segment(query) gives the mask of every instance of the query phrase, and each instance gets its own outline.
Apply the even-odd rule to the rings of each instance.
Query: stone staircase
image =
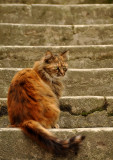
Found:
[[[26,0],[0,0],[0,128],[0,160],[47,160],[54,160],[58,159],[73,160],[75,159],[80,160],[113,160],[113,80],[113,4],[113,0],[102,0],[99,2],[96,0],[51,0]],[[54,53],[58,53],[66,50],[70,50],[69,70],[65,78],[64,82],[66,86],[64,94],[60,101],[61,115],[59,123],[61,129],[56,130],[52,129],[51,131],[59,137],[64,138],[77,134],[82,134],[86,136],[86,140],[82,143],[78,158],[71,155],[69,157],[59,158],[47,153],[30,140],[18,129],[7,128],[8,124],[7,107],[7,96],[8,88],[12,78],[16,72],[24,68],[32,67],[34,62],[45,54],[46,50],[50,50]]]

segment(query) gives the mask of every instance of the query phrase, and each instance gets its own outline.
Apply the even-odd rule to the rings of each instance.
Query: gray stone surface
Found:
[[[77,96],[77,97],[75,96],[73,97],[62,97],[60,100],[61,107],[62,111],[67,111],[71,114],[74,115],[80,115],[87,116],[87,115],[96,111],[99,111],[106,110],[108,103],[106,97],[98,96],[79,96],[81,97]],[[113,99],[111,98],[110,100],[112,101]]]
[[[91,46],[87,45],[89,46],[0,46],[0,68],[21,68],[25,68],[32,67],[35,61],[39,60],[45,53],[49,50],[55,54],[69,50],[69,58],[68,65],[69,63],[69,68],[81,68],[79,69],[86,68],[113,68],[113,45],[99,45],[101,46],[95,45]]]
[[[105,68],[107,69],[70,69],[67,73],[65,77],[65,88],[64,95],[69,96],[83,96],[87,95],[100,96],[112,96],[113,94],[113,85],[112,81],[113,77],[113,69],[109,69]]]
[[[10,71],[8,70],[2,70],[4,69],[0,70],[0,97],[2,98],[6,98],[7,96],[9,86],[13,77],[17,71],[15,69]]]
[[[107,112],[105,111],[96,111],[93,113],[89,114],[86,116],[79,115],[77,116],[71,114],[67,112],[61,112],[61,114],[59,124],[60,128],[82,128],[86,127],[84,128],[103,127],[113,127],[113,116],[108,116]]]
[[[64,139],[68,138],[74,135],[85,135],[86,137],[86,139],[82,143],[80,147],[80,151],[77,157],[76,157],[71,153],[67,156],[63,158],[59,157],[55,157],[54,155],[48,153],[41,148],[24,135],[19,129],[0,129],[0,156],[1,160],[9,160],[13,159],[17,160],[43,160],[41,159],[48,160],[62,160],[60,159],[68,160],[72,159],[73,160],[77,159],[78,160],[112,160],[113,158],[113,151],[112,153],[113,147],[113,128],[102,128],[88,129],[82,128],[84,129],[74,129],[62,130],[64,129],[56,130],[50,130],[58,137]]]
[[[113,15],[112,11],[113,9],[113,5],[105,4],[96,5],[92,4],[82,5],[44,5],[35,4],[31,5],[19,4],[15,5],[17,4],[1,4],[0,7],[0,13],[1,11],[0,18],[0,22],[3,23],[27,23],[46,24],[68,25],[83,24],[112,24],[113,22]],[[93,13],[92,11],[93,9]]]
[[[8,116],[4,116],[0,117],[0,128],[8,128],[10,126],[10,122],[9,121]]]
[[[113,15],[112,11],[113,9],[113,5],[96,5],[92,4],[94,5],[84,5],[86,6],[79,5],[73,6],[75,5],[69,6],[51,6],[47,6],[41,7],[37,5],[32,5],[32,9],[33,23],[45,24],[65,24],[69,25],[82,24],[112,24],[113,22]],[[92,11],[93,9],[93,13]]]
[[[69,69],[64,79],[65,87],[64,94],[62,95],[69,96],[86,96],[90,95],[95,96],[112,96],[113,94],[113,85],[112,81],[113,77],[113,69],[107,68],[103,69]],[[11,81],[16,72],[22,69],[8,68],[1,68],[0,71],[0,92],[1,98],[6,98],[8,91],[9,86]]]
[[[17,4],[10,5],[12,4],[6,5],[7,4],[3,5],[4,4],[0,5],[0,23],[12,23],[10,22],[15,23],[28,23],[29,20],[30,22],[31,16],[31,6],[29,5],[15,5]]]
[[[113,127],[113,108],[112,104],[113,100],[113,97],[104,97],[98,96],[100,97],[83,96],[79,97],[62,97],[60,101],[61,109],[62,110],[60,118],[59,124],[61,128],[71,128],[88,127]]]
[[[35,4],[33,3],[38,4],[85,4],[83,3],[90,4],[95,4],[95,3],[99,4],[106,3],[104,4],[113,3],[113,0],[99,0],[101,1],[95,0],[28,0],[30,1],[26,0],[0,0],[1,5],[2,4],[7,3],[5,4],[10,3],[21,3],[25,4],[23,3],[28,4]]]
[[[57,46],[61,45],[59,46],[65,45],[63,46],[72,45],[105,45],[112,44],[113,40],[113,34],[112,29],[113,31],[113,26],[112,24],[104,25],[80,25],[76,26],[72,25],[40,25],[20,24],[11,24],[5,23],[7,24],[1,23],[0,26],[0,33],[1,37],[0,41],[0,45],[9,45],[34,46],[42,46],[40,45],[49,46],[53,45]]]

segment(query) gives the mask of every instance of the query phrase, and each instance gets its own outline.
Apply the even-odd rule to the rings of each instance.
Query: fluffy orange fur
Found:
[[[65,155],[65,152],[66,154],[68,150],[74,150],[76,154],[77,154],[79,146],[78,144],[85,138],[83,136],[73,137],[68,140],[60,140],[50,133],[47,129],[50,128],[54,128],[58,127],[57,123],[59,119],[60,110],[59,107],[59,99],[62,95],[63,85],[60,77],[65,75],[65,73],[67,70],[67,53],[63,53],[58,55],[54,55],[50,52],[47,52],[45,56],[40,60],[36,62],[33,68],[31,70],[30,68],[24,69],[17,73],[12,80],[8,93],[8,111],[10,122],[13,127],[20,127],[26,135],[27,135],[32,139],[34,140],[40,145],[47,150],[53,153],[60,155]]]

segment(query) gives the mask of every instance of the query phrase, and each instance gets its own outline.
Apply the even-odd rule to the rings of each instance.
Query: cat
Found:
[[[36,141],[37,143],[48,151],[54,154],[61,155],[65,155],[70,150],[74,150],[75,154],[78,154],[79,144],[84,138],[84,136],[75,136],[71,138],[68,140],[60,140],[50,132],[46,129],[53,128],[58,128],[58,121],[60,113],[59,103],[59,99],[62,95],[63,87],[62,79],[67,71],[68,67],[67,60],[68,59],[67,52],[61,53],[57,55],[55,55],[49,51],[38,61],[36,61],[32,69],[31,68],[27,68],[20,71],[14,76],[10,85],[8,93],[8,113],[10,122],[12,127],[18,127],[22,129],[25,134],[29,136],[32,140]]]

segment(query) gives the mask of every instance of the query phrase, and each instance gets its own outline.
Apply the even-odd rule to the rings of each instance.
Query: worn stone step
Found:
[[[102,69],[69,69],[65,77],[64,84],[65,82],[65,90],[64,95],[67,96],[84,96],[88,95],[97,96],[112,96],[113,94],[113,82],[112,84],[113,78],[113,69],[111,68],[106,68]],[[0,92],[1,98],[5,98],[7,95],[9,85],[12,79],[16,72],[20,70],[21,69],[11,68],[0,68]]]
[[[0,68],[24,68],[28,68],[33,66],[34,62],[38,60],[49,50],[55,54],[56,54],[69,50],[69,59],[68,63],[70,68],[82,69],[83,68],[113,68],[113,45],[90,45],[88,46],[0,46]]]
[[[32,9],[31,5],[26,5],[22,4],[24,5],[19,4],[15,5],[17,4],[1,4],[0,7],[0,23],[6,23],[4,22],[8,23],[12,23],[10,22],[15,23],[29,23],[27,22],[31,23],[30,22],[33,17],[31,18],[32,15],[31,10],[32,12],[31,8]]]
[[[59,121],[59,124],[60,128],[72,128],[93,127],[113,127],[113,97],[94,96],[77,96],[71,97],[67,96],[69,97],[62,97],[60,100],[60,105],[61,113]],[[10,124],[8,119],[7,112],[7,98],[0,98],[0,127],[6,127]]]
[[[31,5],[21,4],[1,4],[0,7],[0,22],[3,23],[26,23],[45,24],[69,25],[84,24],[112,24],[113,22],[113,11],[112,13],[113,8],[113,4],[95,4],[75,5],[61,5],[35,4]]]
[[[49,130],[58,137],[64,139],[68,138],[75,135],[84,135],[87,137],[86,138],[82,143],[80,147],[80,151],[77,157],[70,153],[69,156],[61,157],[57,157],[53,155],[48,153],[40,147],[34,142],[24,135],[20,129],[15,129],[17,128],[11,129],[7,129],[9,128],[2,129],[1,127],[0,132],[0,158],[4,160],[18,159],[21,160],[43,160],[41,159],[48,160],[62,160],[60,159],[69,160],[71,159],[76,160],[109,160],[107,159],[112,160],[113,158],[113,151],[112,153],[113,147],[113,128],[87,128],[79,129],[81,128],[73,129],[55,129]]]
[[[54,25],[50,25],[22,24],[15,24],[1,23],[0,26],[0,34],[1,36],[0,41],[0,45],[9,45],[34,46],[48,46],[60,46],[65,45],[63,46],[72,45],[104,45],[113,44],[113,34],[112,29],[113,31],[113,24],[99,25]]]
[[[67,73],[65,77],[65,86],[66,86],[65,90],[64,95],[69,96],[83,96],[87,95],[100,96],[112,96],[113,92],[113,86],[112,82],[113,78],[113,69],[107,68],[99,69],[70,69]]]
[[[2,4],[6,4],[9,3],[7,4],[12,3],[10,4],[15,3],[30,4],[97,4],[95,3],[100,4],[106,4],[113,3],[113,0],[100,0],[102,1],[94,0],[28,0],[30,1],[26,0],[0,0],[1,5]]]

